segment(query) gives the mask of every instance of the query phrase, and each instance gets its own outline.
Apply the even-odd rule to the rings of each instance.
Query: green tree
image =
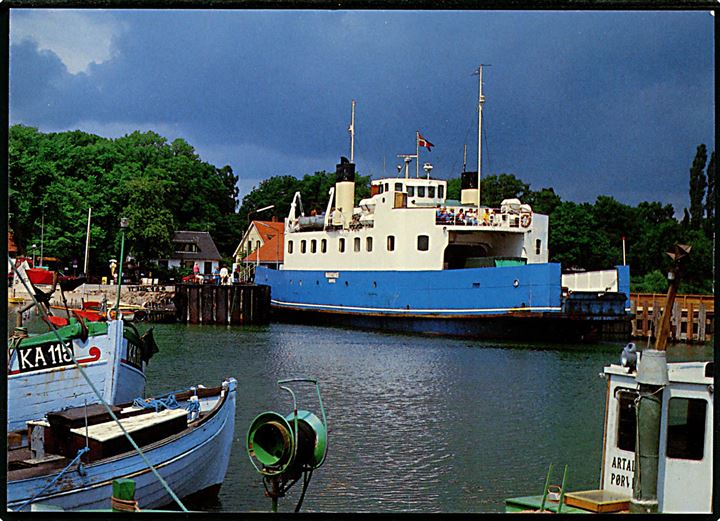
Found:
[[[547,215],[552,214],[562,201],[560,197],[555,193],[553,188],[549,187],[550,188],[543,188],[539,191],[530,191],[523,202],[530,204],[534,212]]]
[[[498,175],[492,175],[486,176],[481,179],[481,204],[488,207],[499,208],[503,199],[516,198],[524,200],[530,189],[528,184],[523,182],[512,174],[502,173]]]
[[[699,229],[703,221],[704,213],[704,206],[703,201],[707,184],[706,177],[704,172],[707,159],[707,152],[705,144],[700,144],[697,148],[690,172],[689,191],[690,201],[689,216],[690,214],[689,224],[692,229]]]
[[[706,174],[707,180],[707,189],[705,206],[706,216],[706,224],[705,228],[708,236],[712,238],[714,231],[715,209],[716,172],[715,151],[713,151],[709,161]]]
[[[616,253],[612,249],[607,237],[600,229],[594,217],[591,205],[587,203],[579,204],[572,202],[562,202],[550,216],[549,249],[551,256],[551,261],[561,263],[564,269],[575,268],[589,270],[606,268],[617,263]]]

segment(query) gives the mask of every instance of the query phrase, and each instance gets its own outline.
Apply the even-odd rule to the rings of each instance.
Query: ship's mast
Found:
[[[485,100],[482,93],[483,81],[482,83],[483,66],[490,66],[487,64],[480,64],[478,68],[474,74],[479,76],[478,112],[478,139],[477,146],[478,150],[477,159],[477,173],[478,177],[477,182],[477,192],[478,196],[477,205],[479,210],[481,195],[481,175],[482,153],[482,107]]]
[[[354,164],[354,148],[355,126],[355,106],[356,104],[355,100],[352,100],[351,109],[351,121],[350,125],[348,129],[351,137],[350,150],[350,162]]]

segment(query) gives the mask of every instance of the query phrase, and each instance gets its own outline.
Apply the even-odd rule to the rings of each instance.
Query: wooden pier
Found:
[[[177,321],[193,324],[214,324],[225,325],[248,324],[261,324],[269,322],[270,314],[270,287],[266,285],[207,285],[183,284],[176,286],[174,301]]]
[[[677,295],[671,313],[671,329],[672,341],[678,342],[699,343],[712,341],[714,330],[714,295]],[[632,323],[632,338],[645,338],[649,336],[653,339],[662,312],[666,294],[640,293],[631,293],[630,297],[632,313],[636,316]]]

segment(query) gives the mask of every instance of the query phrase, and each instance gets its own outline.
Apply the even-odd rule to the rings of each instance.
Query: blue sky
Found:
[[[536,189],[552,186],[564,200],[593,202],[598,195],[611,195],[628,205],[650,200],[673,204],[678,215],[688,205],[688,173],[698,143],[714,149],[714,89],[713,18],[708,11],[632,12],[468,11],[80,10],[14,9],[10,15],[10,120],[47,131],[80,130],[114,138],[136,130],[154,130],[170,140],[184,137],[204,159],[218,167],[229,164],[240,178],[241,197],[268,176],[284,174],[299,176],[321,170],[333,171],[341,155],[349,155],[350,100],[357,100],[355,161],[360,174],[395,175],[398,153],[414,153],[416,129],[436,146],[419,159],[432,162],[436,178],[457,177],[462,169],[463,145],[468,144],[468,165],[476,165],[477,77],[471,75],[480,63],[491,64],[484,72],[484,174],[512,173]]]

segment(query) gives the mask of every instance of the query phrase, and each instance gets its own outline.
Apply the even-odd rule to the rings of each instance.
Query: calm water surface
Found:
[[[245,435],[256,414],[270,409],[287,415],[292,409],[289,395],[277,387],[277,380],[294,377],[318,378],[329,425],[329,452],[325,464],[315,472],[303,504],[303,511],[358,512],[501,512],[507,497],[541,493],[549,464],[569,466],[568,488],[576,490],[599,487],[605,380],[597,375],[605,364],[618,361],[622,345],[527,345],[383,334],[322,327],[282,324],[253,327],[190,326],[157,324],[154,333],[161,351],[149,362],[146,395],[158,394],[200,383],[212,387],[229,375],[238,379],[238,402],[234,441],[228,472],[218,499],[192,506],[204,510],[228,512],[269,510],[270,500],[264,496],[263,483],[245,453]],[[319,413],[314,388],[306,383],[294,386],[301,407]],[[681,359],[712,355],[710,347],[679,346],[668,357]],[[301,491],[299,482],[279,504],[279,511],[293,511]]]

